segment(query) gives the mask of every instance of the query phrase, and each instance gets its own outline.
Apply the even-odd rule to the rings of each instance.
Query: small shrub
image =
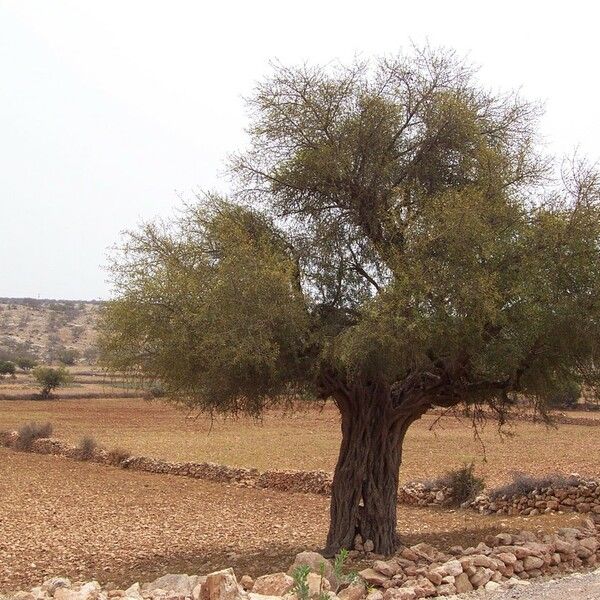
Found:
[[[552,474],[540,477],[531,476],[521,472],[516,472],[512,474],[513,480],[509,483],[494,489],[490,493],[490,498],[495,499],[505,496],[509,498],[516,497],[525,496],[535,490],[552,487],[556,489],[565,488],[579,483],[578,478],[570,476],[569,477],[559,474]]]
[[[58,358],[60,362],[64,365],[70,366],[74,366],[80,357],[80,353],[74,349],[62,348],[58,349]]]
[[[300,565],[293,571],[292,576],[294,583],[292,590],[298,600],[310,600],[310,591],[308,583],[308,576],[310,572],[310,567],[307,565]]]
[[[27,357],[21,357],[17,359],[16,363],[18,367],[24,371],[28,372],[36,366],[36,362],[34,359]]]
[[[148,388],[148,393],[149,397],[154,398],[162,398],[166,395],[166,391],[164,387],[159,383],[155,383]]]
[[[81,440],[78,447],[78,458],[85,461],[89,460],[94,457],[94,453],[98,445],[96,441],[93,437],[89,436],[84,436]]]
[[[35,422],[31,422],[20,427],[18,431],[18,438],[16,442],[15,447],[20,450],[30,450],[34,441],[40,439],[51,437],[53,431],[53,427],[51,423],[39,424]]]
[[[423,483],[429,489],[437,489],[443,487],[447,487],[452,488],[453,492],[452,500],[454,505],[459,505],[465,502],[473,500],[484,488],[484,479],[476,476],[474,472],[475,467],[473,462],[458,469],[450,471],[437,479]]]
[[[109,464],[115,466],[119,466],[132,455],[130,452],[122,448],[117,447],[110,450],[107,457]]]
[[[10,361],[4,361],[3,359],[0,363],[0,379],[5,375],[15,376],[16,368],[14,363]]]

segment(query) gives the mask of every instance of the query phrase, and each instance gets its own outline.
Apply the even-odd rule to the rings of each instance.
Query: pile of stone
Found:
[[[415,506],[441,506],[453,504],[453,490],[451,487],[442,485],[438,486],[416,482],[414,483],[409,483],[399,488],[398,497],[398,502],[402,504],[407,504]]]
[[[531,516],[556,512],[571,512],[600,514],[600,482],[586,479],[576,476],[572,476],[567,485],[560,483],[536,488],[526,494],[515,494],[511,495],[501,494],[490,495],[482,494],[466,505],[477,510],[482,514],[519,515]]]
[[[523,531],[518,534],[504,533],[489,537],[476,546],[464,549],[458,545],[445,552],[425,543],[403,548],[393,557],[387,560],[382,557],[353,577],[336,570],[330,561],[315,552],[304,552],[296,556],[287,573],[272,573],[253,579],[245,574],[239,581],[231,568],[204,575],[166,575],[150,583],[135,583],[125,590],[112,585],[101,586],[98,582],[72,583],[68,578],[52,577],[28,592],[19,592],[13,596],[14,600],[304,600],[414,600],[427,597],[441,597],[478,590],[492,591],[518,585],[527,585],[530,580],[541,576],[556,575],[595,566],[600,562],[600,527],[588,518],[577,528],[564,528],[553,534],[539,534]],[[300,565],[307,565],[310,571],[306,579],[306,594],[300,593],[292,576]]]

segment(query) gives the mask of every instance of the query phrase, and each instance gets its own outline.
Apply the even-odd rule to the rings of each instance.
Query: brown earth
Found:
[[[133,472],[58,457],[21,453],[0,448],[0,590],[31,587],[50,575],[62,574],[75,579],[94,579],[122,584],[152,579],[167,572],[205,573],[218,568],[233,566],[238,574],[256,575],[286,568],[297,551],[323,546],[328,520],[328,499],[323,497],[235,487],[182,478]],[[523,529],[551,530],[580,520],[575,514],[520,518],[482,517],[470,511],[454,511],[400,507],[398,528],[405,543],[430,542],[445,548],[454,544],[468,545],[479,542],[486,534]]]

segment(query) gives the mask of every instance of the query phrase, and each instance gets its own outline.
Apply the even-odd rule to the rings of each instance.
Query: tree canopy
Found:
[[[392,432],[390,448],[400,447],[407,426],[431,407],[484,402],[502,414],[518,397],[529,398],[542,407],[565,378],[597,382],[594,359],[600,335],[600,179],[584,162],[574,161],[556,178],[552,162],[540,153],[537,137],[539,108],[515,95],[485,91],[469,66],[448,51],[415,50],[408,54],[345,66],[289,68],[278,64],[250,98],[249,147],[230,159],[236,191],[229,199],[208,193],[172,222],[148,224],[129,234],[112,267],[117,296],[104,313],[101,339],[105,364],[120,369],[136,369],[163,381],[173,399],[209,410],[258,414],[269,404],[301,396],[332,398],[341,410],[344,439],[354,436],[356,416],[372,413]],[[347,544],[359,527],[356,514],[371,510],[363,505],[376,468],[355,455],[352,469],[343,463],[351,443],[344,442],[335,476],[347,487],[358,487],[354,514],[338,517],[338,536],[329,536],[329,547]],[[391,550],[391,537],[369,530],[381,551]],[[374,425],[365,423],[371,441],[378,437]],[[398,471],[400,450],[387,469]]]

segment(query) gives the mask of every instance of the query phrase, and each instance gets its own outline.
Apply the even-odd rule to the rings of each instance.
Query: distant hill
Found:
[[[63,358],[79,363],[93,364],[97,358],[96,342],[96,328],[101,302],[95,301],[75,301],[21,298],[0,298],[0,359],[13,359],[23,356],[31,357],[44,362],[56,362]]]

